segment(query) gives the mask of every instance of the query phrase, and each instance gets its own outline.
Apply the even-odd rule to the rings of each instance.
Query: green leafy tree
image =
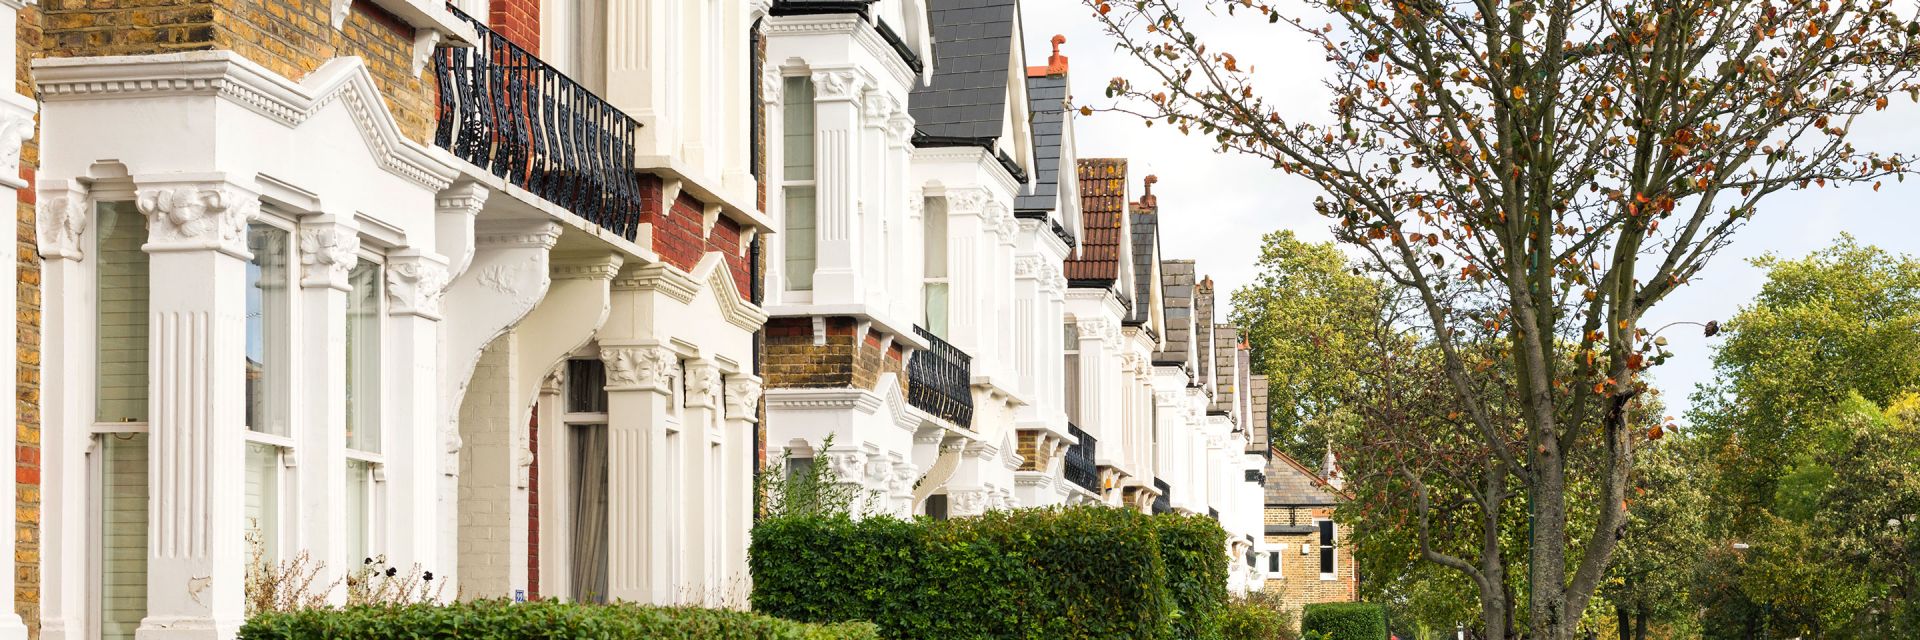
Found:
[[[1629,511],[1632,515],[1618,554],[1601,589],[1601,595],[1613,607],[1619,640],[1645,640],[1655,628],[1667,631],[1666,637],[1696,633],[1698,608],[1691,597],[1699,557],[1712,547],[1706,527],[1706,512],[1711,508],[1710,485],[1702,459],[1704,443],[1695,437],[1674,437],[1640,451],[1636,466],[1633,489],[1629,495]]]
[[[1327,442],[1328,421],[1340,419],[1342,410],[1350,404],[1359,381],[1356,373],[1374,352],[1370,345],[1382,332],[1382,285],[1357,271],[1333,242],[1312,243],[1301,240],[1292,231],[1282,230],[1264,236],[1255,282],[1233,292],[1232,322],[1241,328],[1251,348],[1253,370],[1269,378],[1269,432],[1272,443],[1303,463],[1317,469]]]
[[[1422,558],[1467,575],[1479,594],[1486,637],[1509,638],[1513,608],[1524,602],[1526,635],[1537,640],[1573,639],[1624,532],[1637,436],[1628,408],[1645,387],[1640,375],[1659,358],[1641,319],[1706,267],[1771,195],[1785,190],[1867,183],[1908,172],[1907,157],[1858,149],[1848,137],[1856,119],[1915,87],[1920,26],[1893,11],[1889,0],[1314,0],[1290,4],[1241,0],[1086,0],[1094,19],[1144,71],[1110,81],[1106,108],[1193,134],[1218,150],[1258,156],[1324,190],[1315,207],[1371,268],[1419,295],[1424,341],[1436,351],[1460,414],[1446,426],[1460,436],[1478,439],[1486,457],[1465,463],[1484,472],[1479,498],[1494,515],[1465,525],[1482,529],[1488,545],[1462,556],[1423,543]],[[1279,108],[1297,89],[1258,81],[1256,52],[1287,35],[1305,39],[1324,50],[1332,99],[1325,120],[1302,120]],[[1515,507],[1528,512],[1523,581],[1510,576],[1501,513]],[[1513,421],[1481,402],[1482,378],[1514,391]],[[1479,378],[1476,343],[1490,334],[1502,342],[1498,360]],[[1260,35],[1237,41],[1209,39],[1210,25],[1237,22]],[[1591,526],[1573,527],[1581,509],[1592,511]],[[1424,479],[1402,478],[1416,496]]]

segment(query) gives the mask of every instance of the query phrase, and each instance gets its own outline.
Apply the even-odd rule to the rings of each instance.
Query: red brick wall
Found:
[[[16,612],[22,617],[32,639],[40,636],[39,606],[41,599],[39,562],[40,544],[41,487],[40,470],[41,421],[39,411],[42,312],[41,303],[41,265],[36,246],[34,173],[38,160],[38,138],[23,144],[20,174],[30,185],[18,192],[16,240],[17,303],[16,314],[17,354],[17,375],[15,383],[17,431],[15,435],[16,456],[16,544],[11,568],[15,576]],[[41,51],[43,27],[40,7],[30,5],[20,12],[17,31],[16,90],[21,95],[34,96],[28,62]]]
[[[541,591],[540,568],[540,505],[539,428],[538,411],[537,407],[531,413],[529,421],[529,454],[532,460],[529,471],[528,522],[528,600],[539,600]]]
[[[540,50],[540,0],[491,0],[488,18],[488,24],[490,28],[537,56]]]
[[[752,287],[750,257],[741,247],[741,225],[723,216],[717,220],[710,231],[703,233],[705,204],[687,192],[680,193],[663,216],[663,183],[658,176],[642,174],[639,178],[642,207],[641,222],[652,225],[652,248],[666,263],[689,272],[707,252],[720,252],[741,298],[749,300]]]

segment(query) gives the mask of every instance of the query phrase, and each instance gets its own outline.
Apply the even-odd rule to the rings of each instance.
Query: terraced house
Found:
[[[1192,264],[1161,256],[1151,177],[1133,199],[1125,160],[1077,157],[1064,42],[1030,65],[1015,0],[184,0],[169,3],[0,0],[0,26],[14,28],[15,92],[0,99],[0,189],[18,194],[17,300],[19,404],[12,495],[17,571],[0,573],[0,638],[228,638],[243,622],[249,564],[307,557],[322,567],[322,584],[369,564],[430,573],[447,595],[744,606],[755,480],[771,461],[825,465],[874,496],[862,513],[956,517],[1015,507],[1086,503],[1213,514],[1228,528],[1235,561],[1267,551],[1259,537],[1264,437],[1238,337],[1214,323],[1214,293]],[[1249,569],[1235,571],[1234,588],[1258,588]]]

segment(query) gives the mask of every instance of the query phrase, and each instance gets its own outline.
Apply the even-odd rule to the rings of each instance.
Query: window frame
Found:
[[[922,327],[944,340],[949,340],[953,321],[953,262],[952,257],[950,204],[945,195],[935,196],[923,196],[922,211],[922,246],[921,319]],[[934,246],[931,232],[936,215],[935,201],[938,201],[937,214],[940,244],[940,276],[933,275],[932,270],[926,268],[934,262],[929,249]],[[944,293],[944,318],[936,325],[933,318],[929,294],[937,284]]]
[[[286,471],[294,459],[297,441],[293,434],[292,379],[298,334],[301,328],[297,322],[300,290],[298,243],[298,222],[293,218],[265,206],[259,216],[249,223],[249,234],[254,224],[271,227],[286,234],[288,304],[286,310],[286,343],[278,354],[280,362],[270,363],[269,380],[281,389],[280,408],[287,413],[281,417],[284,428],[281,433],[254,429],[254,425],[245,425],[243,436],[246,443],[268,446],[275,450],[274,461],[278,466],[274,471],[272,527],[262,527],[268,560],[279,560],[279,551],[288,547],[288,497],[290,475]]]
[[[1337,523],[1328,518],[1315,518],[1316,536],[1316,546],[1319,551],[1320,580],[1329,581],[1337,579],[1339,568],[1337,551],[1338,547]],[[1331,571],[1326,569],[1330,567]]]
[[[365,521],[359,524],[362,529],[369,558],[382,556],[386,504],[385,469],[387,394],[377,379],[373,386],[375,432],[373,439],[376,450],[372,451],[356,448],[345,432],[339,435],[345,440],[343,448],[347,474],[355,473],[353,468],[356,462],[365,466],[365,494],[362,498],[366,513]],[[370,324],[378,330],[375,339],[374,369],[383,375],[387,372],[390,330],[386,325],[391,311],[386,282],[388,265],[385,254],[368,248],[370,238],[362,234],[361,249],[357,252],[355,268],[364,260],[377,268],[374,280],[378,289],[374,299],[373,315],[377,320]],[[345,493],[352,484],[350,477],[339,490]],[[344,367],[350,371],[355,363],[349,358]],[[348,513],[346,527],[351,527],[353,514]],[[348,324],[355,320],[349,313],[343,317]],[[348,384],[347,393],[353,394],[352,385]],[[350,410],[346,418],[355,419]],[[349,290],[350,297],[358,294]]]
[[[819,190],[818,183],[819,175],[817,89],[814,85],[810,70],[803,70],[798,73],[786,73],[781,76],[780,117],[780,138],[781,148],[779,188],[782,232],[790,236],[781,243],[781,289],[788,296],[808,298],[800,302],[810,302],[815,283],[814,276],[818,269]],[[795,286],[792,244],[797,236],[791,232],[793,190],[804,189],[809,190],[813,202],[808,229],[814,234],[811,263],[814,273],[808,273],[804,289]],[[791,83],[797,79],[806,90],[806,94],[815,98],[806,103],[810,128],[807,135],[809,178],[796,180],[787,169],[794,151],[787,143],[795,133],[788,126],[789,108],[800,103],[793,100],[797,93]]]

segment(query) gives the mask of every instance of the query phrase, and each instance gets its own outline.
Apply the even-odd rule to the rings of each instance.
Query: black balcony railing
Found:
[[[635,239],[641,214],[640,190],[634,168],[640,124],[583,86],[472,17],[449,5],[455,16],[474,26],[480,40],[471,47],[441,46],[434,58],[439,91],[434,144],[485,170],[630,240]]]
[[[1070,445],[1065,454],[1063,472],[1066,480],[1096,494],[1100,493],[1097,465],[1095,464],[1097,440],[1073,424],[1069,424],[1069,432],[1078,438],[1078,444]]]
[[[914,354],[908,366],[910,389],[908,399],[910,404],[930,414],[947,420],[962,428],[971,428],[973,406],[970,391],[970,356],[923,328],[916,326],[914,332],[929,343],[929,349]]]
[[[1156,478],[1153,483],[1158,491],[1158,495],[1153,502],[1151,507],[1152,513],[1157,514],[1171,512],[1170,499],[1170,486],[1163,480]]]

